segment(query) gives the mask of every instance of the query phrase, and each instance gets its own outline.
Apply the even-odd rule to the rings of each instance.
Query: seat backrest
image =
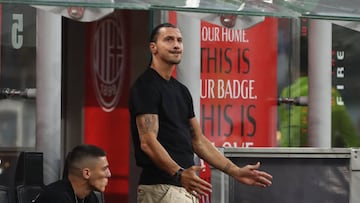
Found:
[[[15,186],[22,185],[43,185],[43,153],[41,152],[21,152],[18,159],[15,175]]]
[[[30,203],[34,202],[34,201],[41,191],[42,190],[42,186],[32,185],[20,185],[16,187],[17,199],[17,203]]]
[[[31,203],[36,197],[40,192],[44,186],[43,181],[43,153],[39,152],[21,152],[18,159],[15,176],[15,183],[16,203]]]
[[[10,203],[10,200],[9,189],[5,186],[0,185],[0,203]]]

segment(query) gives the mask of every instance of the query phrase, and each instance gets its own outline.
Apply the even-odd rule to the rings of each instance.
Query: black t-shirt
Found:
[[[45,187],[37,198],[35,202],[36,203],[97,203],[99,202],[95,194],[95,193],[92,192],[83,200],[76,197],[73,189],[70,182],[69,181],[65,179],[66,180],[60,180],[50,184]]]
[[[174,161],[178,163],[181,167],[186,168],[191,167],[194,163],[194,153],[192,148],[190,130],[190,124],[189,120],[195,116],[194,113],[192,98],[188,88],[172,77],[170,80],[166,80],[159,75],[154,69],[148,68],[135,82],[131,89],[130,95],[129,106],[131,121],[131,128],[137,165],[141,166],[143,169],[140,179],[140,184],[166,184],[179,185],[172,176],[159,169],[144,152],[140,148],[139,136],[136,124],[136,116],[143,114],[157,114],[159,119],[159,130],[157,139],[167,151]]]

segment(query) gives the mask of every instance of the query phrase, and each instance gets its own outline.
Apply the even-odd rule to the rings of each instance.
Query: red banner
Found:
[[[277,18],[253,18],[259,20],[250,27],[241,29],[236,27],[228,28],[233,25],[248,24],[243,22],[240,16],[228,16],[230,21],[225,23],[223,16],[219,14],[219,19],[215,16],[207,18],[223,20],[224,25],[216,25],[206,21],[201,21],[201,40],[200,44],[201,54],[201,64],[200,125],[205,136],[217,147],[268,147],[276,145],[277,113],[277,38],[278,27]],[[210,169],[207,164],[200,160],[205,169],[200,174],[201,178],[211,183]],[[177,17],[176,12],[169,12],[169,19],[171,23],[177,24]],[[211,201],[210,194],[201,196],[200,202],[207,203]]]
[[[276,109],[277,81],[276,77],[277,73],[277,20],[274,18],[265,18],[264,21],[247,29],[235,29],[211,24],[202,20],[201,27],[201,85],[202,89],[201,94],[201,123],[205,135],[218,147],[262,147],[275,145],[276,129]]]
[[[201,22],[201,115],[200,117],[203,134],[218,147],[256,147],[275,146],[276,142],[276,122],[277,118],[276,109],[277,83],[277,20],[274,18],[265,18],[264,21],[247,29],[243,29],[227,28],[225,23],[224,26],[215,25],[204,21]],[[200,174],[201,177],[211,183],[211,172],[209,166],[201,161],[205,168]],[[211,203],[210,194],[202,196],[201,203]],[[234,15],[232,19],[238,20]]]
[[[129,158],[130,130],[129,115],[127,106],[129,91],[130,78],[129,67],[129,47],[126,43],[130,34],[126,32],[128,24],[123,20],[125,15],[122,11],[117,11],[101,20],[88,24],[87,54],[86,69],[86,89],[84,115],[84,142],[95,144],[104,148],[107,152],[112,176],[109,180],[109,184],[106,190],[105,195],[106,202],[127,202],[128,194]]]

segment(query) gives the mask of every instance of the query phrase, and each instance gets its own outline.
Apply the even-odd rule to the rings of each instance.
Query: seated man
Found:
[[[97,203],[98,201],[93,191],[104,192],[109,178],[111,175],[105,151],[95,145],[78,145],[68,155],[65,166],[66,166],[67,178],[57,181],[46,186],[36,199],[34,203]]]

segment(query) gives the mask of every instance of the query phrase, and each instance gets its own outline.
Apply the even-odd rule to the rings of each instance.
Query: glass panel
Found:
[[[284,3],[290,8],[302,14],[303,17],[319,18],[330,19],[335,19],[339,18],[346,19],[360,19],[360,1],[356,0],[341,0],[343,1],[335,0],[285,0]]]
[[[358,92],[359,88],[357,81],[360,75],[357,67],[358,61],[359,46],[355,42],[360,40],[360,30],[358,27],[359,23],[351,21],[334,21],[324,20],[324,22],[330,23],[332,33],[330,39],[331,47],[328,51],[332,53],[331,65],[332,75],[331,100],[331,147],[356,147],[360,146],[360,137],[359,96]],[[286,43],[285,37],[280,36],[283,30],[281,26],[279,28],[279,37],[280,47],[282,41],[286,44],[290,45],[294,49],[288,49],[288,53],[292,52],[292,56],[281,57],[281,52],[279,52],[279,56],[278,77],[279,75],[278,88],[280,101],[279,108],[279,130],[280,134],[279,145],[285,147],[299,147],[312,146],[310,139],[318,139],[310,136],[325,136],[318,133],[315,135],[310,135],[309,128],[309,117],[310,113],[307,101],[309,94],[309,85],[310,79],[308,71],[310,62],[308,56],[310,49],[308,30],[311,19],[305,18],[298,20],[299,25],[295,26],[291,35],[292,43]],[[317,104],[322,103],[326,104],[326,101],[320,99]],[[296,23],[297,20],[291,18],[292,24]],[[286,66],[286,62],[289,62],[289,66]],[[319,119],[327,119],[324,117]],[[313,58],[312,60],[318,60]]]
[[[7,3],[17,3],[33,5],[40,5],[63,6],[67,7],[72,6],[85,6],[101,8],[135,9],[149,10],[152,9],[171,10],[182,11],[201,12],[214,13],[234,13],[244,15],[263,15],[287,17],[297,17],[299,16],[315,18],[336,19],[344,19],[355,20],[360,18],[360,2],[356,0],[280,0],[197,0],[183,0],[179,1],[167,0],[166,1],[160,0],[68,0],[64,1],[54,0],[31,0],[26,1],[22,0],[0,0],[0,2]]]
[[[170,9],[194,11],[205,19],[209,16],[219,15],[212,13],[217,8],[222,8],[218,12],[249,14],[260,15],[260,14],[277,16],[279,25],[277,33],[278,37],[278,94],[281,99],[295,99],[307,95],[307,90],[301,94],[303,84],[307,85],[307,80],[299,81],[298,77],[304,72],[302,68],[307,67],[307,52],[303,53],[303,47],[307,48],[307,41],[301,37],[307,26],[302,25],[302,20],[311,17],[355,18],[358,13],[358,9],[353,9],[344,16],[342,12],[354,5],[360,4],[354,1],[345,1],[341,6],[335,1],[318,0],[313,2],[292,0],[288,1],[241,1],[218,1],[214,0],[200,1],[103,1],[96,0],[89,1],[15,1],[11,3],[21,3],[49,5],[82,5],[96,7],[108,7],[138,9]],[[2,47],[2,73],[1,88],[12,88],[22,90],[34,86],[35,54],[35,16],[36,10],[28,6],[13,4],[3,4]],[[25,131],[7,123],[25,122],[23,128],[30,129],[30,137],[35,137],[34,122],[34,102],[27,100],[2,100],[3,106],[2,126],[1,147],[7,147],[26,146],[30,147],[34,146],[35,139],[33,138],[29,141],[19,140],[18,132]],[[288,142],[303,142],[295,139],[307,138],[307,127],[300,127],[307,123],[307,106],[288,105],[279,105],[279,124],[278,128],[283,137],[288,136]],[[357,64],[356,60],[357,47],[353,44],[351,39],[357,40],[359,30],[357,21],[334,21],[337,26],[346,27],[352,31],[339,31],[334,27],[333,49],[341,52],[344,49],[350,49],[346,53],[351,55],[352,59],[347,58],[345,65],[338,61],[341,67],[351,64]],[[333,77],[333,86],[338,89],[346,86],[345,90],[339,92],[348,105],[348,117],[353,124],[351,130],[359,132],[356,125],[360,119],[355,115],[358,111],[356,97],[353,93],[357,92],[354,80],[358,74],[355,68],[345,68],[352,73],[348,74],[347,81]],[[14,37],[14,30],[19,23],[19,18],[29,15],[26,19],[32,19],[31,23],[27,20],[24,32],[20,34],[25,37],[23,47],[19,38]],[[341,44],[341,32],[347,33],[349,41]],[[14,72],[22,72],[20,81],[13,80]],[[301,14],[307,18],[283,18],[279,16],[298,16]],[[25,112],[18,119],[18,114],[11,114],[15,111]],[[28,60],[9,60],[13,57],[25,58]],[[348,141],[357,146],[352,138],[347,137]],[[18,107],[29,104],[32,108]],[[22,12],[23,7],[32,12]],[[189,12],[188,16],[192,16],[195,12]],[[30,119],[29,123],[20,119]],[[6,136],[11,134],[16,134],[16,136]],[[10,107],[17,103],[16,107]],[[295,144],[302,146],[307,144]],[[298,135],[292,136],[293,132]],[[336,74],[337,69],[333,67]],[[292,83],[296,85],[291,88]],[[343,85],[344,81],[348,83]]]
[[[296,84],[300,74],[300,53],[301,55],[300,48],[300,33],[301,21],[298,19],[288,19],[284,18],[279,20],[278,41],[279,39],[278,47],[279,45],[278,58],[278,80],[277,84],[278,90],[278,132],[278,145],[283,147],[296,146],[300,146],[299,144],[295,145],[290,144],[294,142],[298,143],[300,138],[299,134],[301,133],[301,115],[299,114],[299,110],[304,107],[299,107],[294,104],[294,98],[300,96],[300,90],[299,85]],[[307,74],[307,70],[306,68],[305,74]],[[306,122],[308,118],[305,116]],[[302,54],[303,57],[306,54]],[[305,95],[307,95],[306,91]]]
[[[360,48],[358,43],[354,43],[360,41],[360,34],[359,23],[355,22],[337,21],[332,24],[332,73],[332,120],[333,120],[332,124],[333,146],[340,147],[360,147],[360,107],[359,80],[360,76],[359,63],[359,58]]]
[[[1,25],[1,32],[0,85],[1,92],[0,101],[0,148],[28,148],[35,147],[35,100],[30,98],[35,96],[27,94],[34,91],[35,85],[36,47],[36,9],[26,6],[7,4],[0,5],[1,13],[0,19]]]

